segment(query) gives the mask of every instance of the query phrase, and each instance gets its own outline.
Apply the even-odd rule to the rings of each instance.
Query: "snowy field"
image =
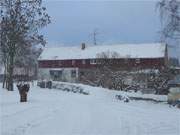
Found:
[[[180,109],[175,108],[170,106],[165,103],[156,103],[145,101],[130,101],[129,103],[125,103],[122,101],[116,99],[114,95],[121,93],[121,92],[106,90],[101,88],[97,88],[83,85],[78,85],[83,87],[85,91],[89,91],[90,95],[86,95],[56,90],[42,89],[34,86],[29,93],[28,99],[28,103],[19,103],[19,95],[17,90],[13,92],[8,92],[0,87],[0,131],[0,135],[180,135]]]

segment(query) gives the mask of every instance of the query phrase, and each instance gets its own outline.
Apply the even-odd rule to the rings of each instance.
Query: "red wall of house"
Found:
[[[82,60],[39,60],[38,62],[39,68],[69,68],[73,67],[84,68],[90,68],[98,66],[95,64],[90,64],[90,59],[86,59],[85,62],[87,64],[83,64]],[[121,66],[128,67],[133,67],[150,68],[159,68],[159,69],[166,66],[165,63],[165,59],[163,58],[143,58],[145,59],[140,59],[140,63],[137,62],[137,59],[128,59],[128,61],[127,63],[127,59],[116,59],[117,63],[117,67],[123,67]],[[74,65],[73,63],[72,61],[74,61]]]

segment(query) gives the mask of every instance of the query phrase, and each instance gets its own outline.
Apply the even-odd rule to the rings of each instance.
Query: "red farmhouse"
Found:
[[[42,79],[65,80],[64,81],[74,82],[78,80],[79,79],[80,71],[86,69],[90,70],[97,67],[98,63],[97,64],[97,59],[99,59],[102,53],[109,55],[108,59],[112,59],[114,54],[116,54],[117,67],[122,68],[120,67],[129,65],[131,69],[139,67],[139,68],[144,69],[153,69],[151,68],[161,69],[166,67],[168,62],[168,53],[166,44],[160,43],[153,43],[151,44],[127,44],[109,45],[105,45],[87,46],[84,44],[78,47],[78,46],[67,47],[49,48],[45,48],[38,60],[39,70],[39,77]]]

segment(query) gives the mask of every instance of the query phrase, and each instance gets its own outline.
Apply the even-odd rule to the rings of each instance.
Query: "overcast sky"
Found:
[[[43,30],[49,44],[79,45],[82,41],[90,44],[93,43],[93,39],[92,34],[94,29],[98,29],[97,42],[100,44],[130,43],[135,43],[158,42],[159,40],[159,36],[158,32],[160,29],[160,22],[158,17],[158,13],[155,9],[156,2],[151,0],[141,1],[134,0],[128,1],[112,1],[94,0],[90,1],[86,0],[82,1],[77,0],[73,1],[51,0],[47,0],[43,3],[47,8],[48,12],[51,17],[52,23],[48,27]]]
[[[160,36],[159,32],[161,29],[158,10],[156,8],[157,0],[90,0],[44,0],[43,5],[47,7],[47,11],[51,17],[52,23],[42,30],[48,42],[48,46],[71,45],[79,45],[83,42],[89,44],[93,44],[93,38],[92,34],[94,29],[98,29],[97,40],[97,44],[104,44],[135,43],[151,43],[160,41]],[[178,48],[170,48],[170,54],[174,56],[180,55],[180,47]]]

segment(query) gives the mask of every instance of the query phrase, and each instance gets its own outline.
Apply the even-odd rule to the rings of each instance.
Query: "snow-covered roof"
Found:
[[[166,45],[163,43],[152,43],[150,44],[127,44],[107,45],[95,45],[87,46],[86,44],[86,48],[83,50],[82,51],[81,46],[70,46],[72,47],[66,46],[62,46],[53,48],[49,47],[50,48],[45,48],[39,58],[39,60],[61,60],[80,59],[90,59],[97,58],[97,55],[103,53],[101,52],[114,53],[118,54],[118,58],[127,58],[125,57],[134,58],[161,58],[165,56],[165,51]]]

